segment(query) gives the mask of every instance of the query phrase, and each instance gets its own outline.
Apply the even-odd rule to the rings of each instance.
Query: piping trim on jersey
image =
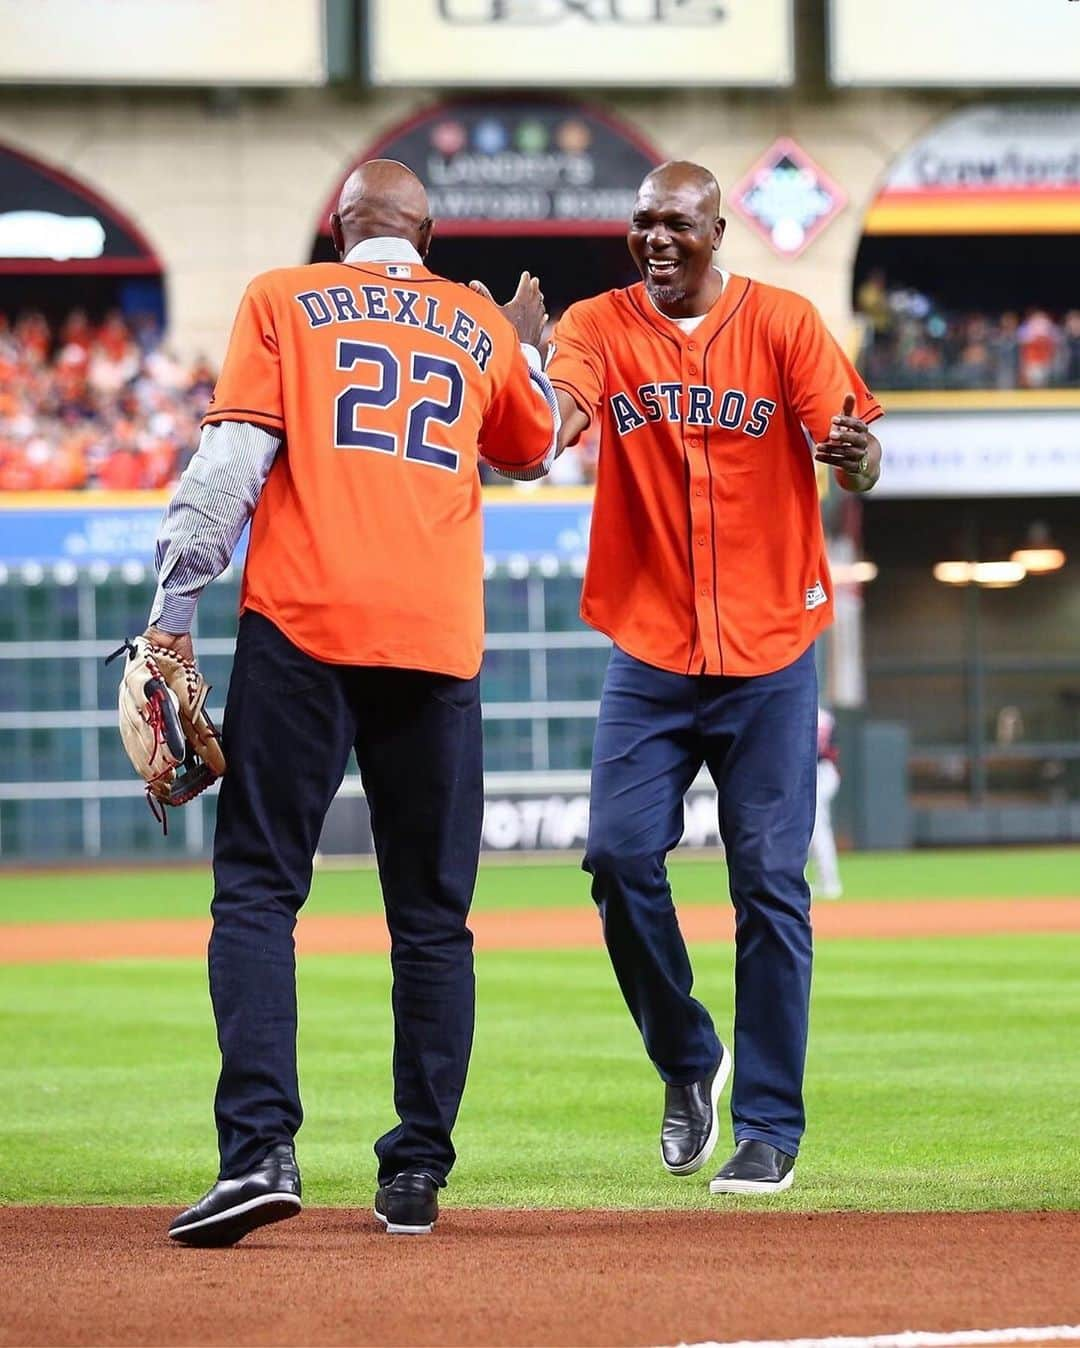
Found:
[[[212,418],[225,417],[242,414],[246,417],[276,422],[280,425],[284,425],[284,418],[280,416],[255,409],[231,407],[233,408],[214,409],[206,413],[203,418],[204,422]]]
[[[725,673],[725,664],[721,622],[719,613],[717,563],[718,541],[716,528],[713,477],[709,447],[711,426],[706,426],[704,437],[704,450],[710,483],[710,513],[713,537],[713,603],[717,632],[717,644],[720,655],[721,675]],[[708,359],[712,344],[734,318],[748,296],[752,283],[750,278],[743,278],[745,283],[743,293],[738,297],[729,313],[723,318],[714,332],[705,343],[702,355],[702,377],[708,385]]]

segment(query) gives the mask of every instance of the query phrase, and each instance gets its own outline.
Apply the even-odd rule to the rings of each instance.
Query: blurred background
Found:
[[[818,645],[824,702],[836,713],[844,783],[834,813],[842,844],[860,848],[1080,840],[1080,200],[1080,2],[1007,0],[526,0],[38,0],[0,0],[0,858],[7,861],[206,853],[213,801],[188,806],[165,841],[141,798],[116,733],[115,670],[102,656],[144,625],[154,587],[150,561],[160,509],[191,455],[240,293],[255,272],[330,257],[327,212],[351,167],[376,154],[406,161],[427,182],[438,223],[430,264],[455,280],[480,277],[505,298],[523,267],[540,274],[553,317],[575,299],[636,280],[623,237],[637,183],[653,164],[686,157],[712,168],[725,189],[725,267],[810,296],[884,404],[885,477],[870,498],[849,499],[821,484],[837,600],[837,625]],[[577,620],[577,601],[588,536],[595,444],[586,442],[541,486],[485,485],[488,639],[484,684],[488,801],[484,845],[495,850],[579,848],[585,837],[590,741],[608,643]],[[221,711],[234,634],[240,558],[200,602],[195,642]],[[323,852],[359,853],[370,847],[358,779],[349,777],[326,825]],[[716,842],[714,801],[704,780],[688,798],[686,844]]]

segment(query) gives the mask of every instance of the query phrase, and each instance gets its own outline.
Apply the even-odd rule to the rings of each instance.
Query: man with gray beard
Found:
[[[736,1150],[710,1183],[712,1193],[770,1194],[790,1187],[804,1123],[802,1090],[811,966],[809,894],[804,875],[814,815],[818,700],[813,641],[832,619],[832,596],[813,460],[831,465],[843,490],[867,492],[879,477],[881,448],[866,424],[883,413],[811,304],[801,297],[715,268],[714,257],[724,233],[719,187],[709,170],[690,163],[667,163],[648,175],[638,192],[627,239],[643,283],[574,304],[556,326],[548,368],[562,417],[559,447],[573,443],[595,416],[601,425],[598,474],[581,616],[615,641],[602,695],[594,748],[590,824],[585,861],[617,980],[665,1088],[660,1159],[670,1174],[691,1175],[707,1162],[718,1138],[717,1100],[732,1065],[706,1008],[691,995],[692,971],[668,886],[664,860],[683,832],[683,797],[704,764],[714,780],[736,919],[735,1069],[732,1104]]]

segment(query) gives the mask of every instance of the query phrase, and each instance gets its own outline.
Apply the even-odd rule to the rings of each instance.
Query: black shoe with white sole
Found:
[[[417,1235],[430,1233],[438,1217],[438,1185],[426,1172],[405,1171],[378,1187],[374,1202],[374,1216],[385,1225],[387,1233],[395,1235]]]
[[[661,1160],[666,1169],[674,1175],[685,1176],[696,1172],[709,1160],[717,1141],[719,1125],[716,1103],[731,1071],[731,1053],[721,1046],[721,1056],[712,1073],[699,1081],[685,1086],[667,1085],[661,1134]]]
[[[292,1145],[286,1143],[275,1146],[258,1166],[246,1175],[236,1179],[218,1181],[200,1201],[177,1216],[171,1224],[168,1233],[171,1239],[191,1246],[206,1247],[223,1247],[233,1245],[256,1228],[299,1215],[301,1208],[301,1180]]]
[[[795,1158],[764,1142],[757,1140],[743,1140],[737,1144],[735,1152],[717,1173],[710,1183],[710,1193],[751,1194],[767,1194],[781,1192],[791,1188],[794,1180]]]

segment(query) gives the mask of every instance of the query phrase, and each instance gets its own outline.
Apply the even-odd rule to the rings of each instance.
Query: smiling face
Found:
[[[672,316],[687,316],[707,310],[718,294],[712,257],[723,236],[725,222],[720,217],[720,194],[714,178],[698,165],[675,163],[663,166],[645,177],[636,200],[626,241],[652,300],[664,311],[672,310]]]

